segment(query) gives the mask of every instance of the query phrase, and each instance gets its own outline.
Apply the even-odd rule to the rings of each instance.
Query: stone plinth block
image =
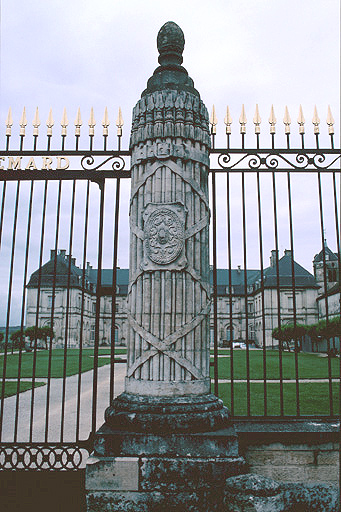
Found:
[[[152,434],[136,432],[116,431],[104,424],[95,434],[94,451],[94,456],[111,457],[127,456],[132,457],[147,455],[152,456],[184,457],[238,457],[238,441],[235,431],[232,427],[214,432],[188,434],[190,433]]]

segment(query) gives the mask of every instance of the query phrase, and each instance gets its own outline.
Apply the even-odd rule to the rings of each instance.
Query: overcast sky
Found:
[[[12,149],[18,147],[19,120],[25,105],[28,119],[26,149],[31,148],[33,116],[38,105],[41,122],[41,147],[45,146],[46,120],[51,107],[55,121],[54,136],[60,140],[60,123],[64,106],[68,112],[70,141],[74,141],[74,121],[79,106],[82,114],[83,132],[87,132],[90,108],[94,107],[98,140],[102,131],[101,123],[105,107],[108,107],[110,122],[110,146],[115,147],[115,122],[119,105],[125,121],[122,147],[128,147],[132,109],[145,87],[148,79],[157,65],[156,37],[159,29],[167,21],[176,21],[185,33],[184,64],[209,111],[215,103],[218,122],[217,147],[225,145],[224,116],[228,104],[233,120],[232,146],[240,145],[238,120],[244,103],[248,122],[247,144],[254,144],[254,128],[252,120],[257,102],[262,120],[262,146],[270,146],[268,117],[273,103],[277,120],[277,145],[284,145],[283,109],[288,106],[292,122],[292,146],[299,144],[297,119],[300,103],[306,120],[306,146],[314,146],[312,118],[315,103],[321,120],[321,146],[330,147],[326,122],[327,108],[329,103],[335,120],[336,139],[340,138],[340,8],[338,0],[214,0],[193,0],[168,2],[131,0],[1,0],[1,18],[0,149],[5,145],[5,122],[10,105],[14,119]],[[320,249],[318,205],[316,177],[309,178],[293,177],[293,195],[296,259],[310,270],[312,258]],[[259,268],[255,176],[246,182],[248,197],[248,264],[250,268]],[[265,264],[274,245],[273,234],[271,184],[265,176],[262,183]],[[242,264],[242,241],[240,223],[240,177],[235,177],[235,210],[233,214],[233,265]],[[332,249],[336,251],[331,182],[326,178],[323,183],[327,239]],[[127,212],[129,189],[127,182],[123,187],[121,240],[119,254],[119,265],[128,266]],[[10,184],[6,206],[8,213],[4,234],[2,268],[8,267],[12,230],[10,206],[14,199],[14,184]],[[287,201],[284,197],[279,202],[280,250],[284,250],[289,245]],[[32,251],[38,253],[41,190],[38,183],[35,197],[37,226],[31,245]],[[70,191],[64,190],[65,235],[62,226],[61,243],[67,250],[68,238]],[[82,244],[81,227],[76,232],[73,252],[81,264]],[[227,267],[225,238],[222,234],[219,244],[219,266]],[[19,222],[18,254],[23,253],[26,224]],[[54,229],[50,228],[44,246],[44,261],[54,243]],[[54,224],[56,193],[50,188],[48,211]],[[82,216],[84,187],[80,184],[77,189],[77,215]],[[96,266],[96,244],[91,242],[88,254],[92,265]],[[104,266],[109,266],[112,252],[110,240],[104,256]],[[105,219],[108,241],[112,230],[110,213]],[[286,179],[279,177],[279,192],[286,190]],[[223,184],[219,188],[219,199],[224,203],[225,191]],[[27,204],[28,191],[24,185],[20,194]],[[32,255],[30,270],[35,270],[37,260]],[[225,220],[226,210],[221,205],[220,218]],[[97,220],[94,214],[91,228],[95,233]],[[107,199],[114,190],[114,185],[108,185]],[[97,205],[96,190],[93,190],[93,208]],[[19,255],[16,264],[21,265]]]

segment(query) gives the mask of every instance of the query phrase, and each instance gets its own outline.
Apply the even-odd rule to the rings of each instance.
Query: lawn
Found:
[[[16,394],[17,392],[17,381],[6,381],[5,386],[5,395],[4,393],[5,398]],[[20,383],[20,392],[26,391],[32,388],[32,382],[22,381]],[[35,382],[35,386],[33,387],[40,387],[45,385],[45,383],[43,382]],[[0,381],[0,393],[2,393],[2,381]]]
[[[55,349],[52,351],[51,368],[51,378],[59,378],[63,377],[64,367],[64,349]],[[43,377],[48,378],[49,351],[43,350],[39,350],[36,354],[36,368],[35,372],[36,378]],[[68,349],[66,360],[66,376],[70,376],[79,373],[79,349]],[[33,373],[34,357],[34,352],[22,352],[21,377],[31,377]],[[6,378],[18,378],[18,372],[19,354],[7,354]],[[81,372],[85,372],[91,370],[94,365],[93,349],[83,349],[81,365]],[[110,364],[110,357],[98,357],[98,367]],[[4,358],[1,354],[0,359],[0,374],[2,377],[3,371],[3,364]],[[104,350],[100,349],[99,355],[106,355],[110,354],[110,348]],[[125,353],[120,350],[120,354]],[[118,351],[114,352],[118,355]]]
[[[316,378],[328,378],[328,357],[319,354],[303,353],[298,353],[298,366],[299,378],[315,379]],[[247,376],[247,354],[246,350],[233,350],[233,373],[234,379],[245,379]],[[263,379],[263,351],[259,350],[249,350],[250,372],[250,379]],[[266,350],[266,375],[267,379],[279,379],[280,374],[279,351]],[[282,361],[283,379],[295,379],[295,353],[282,352]],[[227,356],[218,358],[218,373],[219,379],[229,379],[231,376],[231,358]],[[331,358],[331,374],[334,379],[340,376],[340,358]],[[211,377],[213,377],[213,369],[211,366]],[[230,353],[224,350],[223,355]]]
[[[329,415],[329,392],[328,383],[299,383],[300,411],[300,415]],[[264,415],[264,390],[263,383],[250,383],[250,395],[251,415]],[[246,383],[234,383],[234,416],[243,416],[247,415],[247,387]],[[272,416],[276,416],[280,415],[280,386],[276,383],[267,383],[267,415]],[[284,409],[284,415],[296,415],[296,388],[295,383],[283,383]],[[219,384],[219,395],[227,407],[230,407],[231,401],[231,385],[227,383],[225,384]],[[340,410],[339,391],[339,383],[334,383],[332,388],[333,394],[333,400],[334,414],[339,414]]]

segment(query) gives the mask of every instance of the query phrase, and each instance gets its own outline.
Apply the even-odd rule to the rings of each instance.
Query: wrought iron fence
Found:
[[[117,363],[117,341],[124,341],[124,328],[117,334],[118,319],[123,323],[127,275],[118,265],[119,244],[127,250],[129,178],[129,150],[121,150],[122,116],[119,112],[117,149],[110,149],[107,110],[104,115],[102,149],[94,150],[94,113],[90,114],[88,149],[81,149],[81,119],[79,110],[76,117],[74,148],[69,150],[67,135],[68,120],[65,110],[62,117],[60,148],[52,139],[53,120],[51,111],[47,123],[46,149],[42,149],[38,137],[39,115],[37,110],[34,123],[32,150],[24,149],[26,113],[20,118],[19,151],[11,149],[12,115],[8,114],[5,148],[0,154],[0,179],[2,186],[0,229],[2,290],[0,314],[4,317],[0,421],[0,469],[76,469],[82,466],[84,451],[92,451],[92,435],[103,421],[103,411],[120,389],[125,366]],[[336,336],[327,337],[326,357],[300,353],[302,344],[298,336],[293,336],[293,346],[273,337],[273,330],[291,323],[295,333],[304,318],[309,325],[318,320],[318,305],[327,325],[341,313],[341,302],[335,310],[333,299],[340,297],[340,149],[335,149],[332,116],[328,114],[330,149],[319,149],[319,117],[314,117],[316,148],[305,149],[303,113],[299,120],[301,148],[290,148],[290,120],[287,113],[284,120],[287,148],[275,148],[275,120],[273,109],[270,118],[271,149],[260,149],[260,120],[256,110],[255,120],[255,148],[245,148],[246,119],[244,109],[240,118],[241,148],[230,148],[231,122],[229,111],[225,119],[227,140],[226,148],[215,149],[216,113],[211,116],[212,147],[211,151],[212,343],[212,390],[224,399],[234,417],[303,417],[309,415],[335,418],[340,408],[340,360],[332,352],[339,347]],[[297,261],[314,246],[319,256],[314,277],[304,268],[309,257],[304,257],[303,268]],[[321,410],[307,408],[307,401],[315,392],[317,402],[325,387],[328,404]],[[285,274],[279,255],[282,243],[286,243]],[[331,252],[325,242],[325,228],[335,248]],[[34,326],[50,328],[55,332],[43,335]],[[265,262],[269,250],[273,257],[269,268]],[[314,214],[308,227],[304,225],[311,213],[311,202]],[[306,213],[298,200],[309,204]],[[26,328],[32,326],[30,345]],[[317,370],[306,368],[316,362]],[[92,268],[88,261],[96,262],[96,269]],[[329,266],[330,252],[335,257]]]

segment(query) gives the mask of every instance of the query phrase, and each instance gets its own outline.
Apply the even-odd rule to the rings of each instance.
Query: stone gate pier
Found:
[[[88,462],[86,481],[88,511],[106,510],[119,511],[201,510],[206,511],[221,509],[226,478],[245,472],[245,461],[239,456],[237,438],[227,409],[219,399],[210,392],[209,361],[209,322],[210,300],[209,277],[209,225],[208,180],[210,138],[207,110],[183,64],[184,34],[174,22],[168,22],[160,30],[157,37],[159,63],[134,109],[130,145],[131,150],[130,251],[128,304],[128,358],[125,392],[115,399],[105,413],[105,423],[96,434],[94,453]]]

